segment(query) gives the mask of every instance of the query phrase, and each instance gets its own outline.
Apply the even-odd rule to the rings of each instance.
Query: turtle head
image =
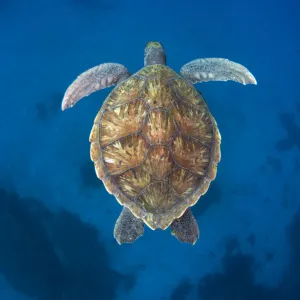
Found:
[[[144,65],[147,66],[147,65],[160,64],[166,65],[166,55],[163,46],[158,42],[157,42],[152,41],[148,42],[145,48],[144,57]]]

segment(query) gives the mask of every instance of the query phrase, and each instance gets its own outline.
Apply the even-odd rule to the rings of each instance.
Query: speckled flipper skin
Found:
[[[190,209],[188,208],[183,215],[179,218],[174,220],[172,224],[171,225],[171,234],[175,236],[178,240],[182,242],[191,244],[195,244],[199,237],[200,232],[199,229],[197,222],[192,213]]]
[[[198,82],[217,81],[226,81],[230,80],[238,82],[244,85],[249,84],[257,84],[255,77],[243,66],[237,63],[231,61],[227,59],[219,58],[203,58],[194,60],[186,64],[181,68],[180,72],[183,77],[187,80],[194,84]]]
[[[90,69],[81,74],[77,78],[68,88],[64,96],[62,103],[62,111],[73,106],[82,98],[89,95],[94,92],[108,87],[116,84],[120,81],[130,76],[129,72],[123,65],[115,63],[104,63]]]
[[[135,217],[128,208],[124,207],[119,217],[116,222],[114,230],[114,236],[117,241],[119,244],[128,243],[132,243],[139,237],[143,235],[144,231],[144,223],[142,220]]]

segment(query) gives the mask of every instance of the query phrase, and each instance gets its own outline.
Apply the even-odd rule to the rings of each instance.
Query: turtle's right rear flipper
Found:
[[[171,225],[171,234],[175,236],[179,241],[186,243],[195,244],[199,237],[200,232],[199,229],[197,222],[192,213],[190,208],[188,208],[183,215],[179,218],[174,220]]]

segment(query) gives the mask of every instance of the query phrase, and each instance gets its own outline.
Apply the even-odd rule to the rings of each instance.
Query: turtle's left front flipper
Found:
[[[181,68],[180,72],[183,77],[194,84],[198,82],[217,81],[226,81],[230,80],[238,82],[244,84],[258,84],[255,78],[249,71],[249,70],[240,64],[231,61],[227,59],[219,58],[205,58],[194,60],[186,64]]]
[[[94,92],[108,87],[117,84],[121,80],[128,78],[130,74],[127,69],[123,65],[115,63],[104,63],[90,69],[81,74],[77,78],[68,88],[64,96],[62,103],[62,110],[66,109],[73,106],[82,98],[89,95]]]

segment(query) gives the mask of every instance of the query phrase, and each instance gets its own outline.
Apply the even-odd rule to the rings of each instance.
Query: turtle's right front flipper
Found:
[[[257,84],[255,77],[251,74],[249,70],[242,65],[227,59],[219,58],[203,58],[194,60],[186,64],[181,68],[180,72],[183,77],[187,80],[194,84],[198,82],[217,81],[226,81],[230,80],[238,82],[244,85],[249,84]]]
[[[116,84],[121,80],[125,79],[130,76],[129,72],[123,65],[115,63],[104,63],[90,69],[79,75],[75,81],[69,86],[64,96],[62,103],[62,110],[66,109],[73,106],[82,98],[89,95],[94,92]]]

